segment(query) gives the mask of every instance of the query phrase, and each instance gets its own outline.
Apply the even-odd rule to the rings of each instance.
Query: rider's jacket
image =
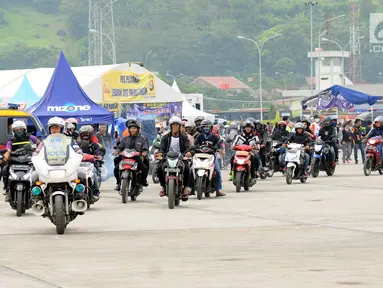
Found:
[[[337,141],[337,135],[336,128],[332,126],[325,126],[327,127],[322,127],[319,131],[319,137],[320,137],[322,141],[327,141],[331,140],[332,142],[328,143],[331,145]]]
[[[289,143],[293,143],[305,145],[309,143],[310,141],[310,136],[307,134],[303,132],[302,134],[294,133],[292,133],[289,137],[286,142]]]
[[[169,133],[162,136],[161,141],[159,152],[161,153],[165,153],[165,154],[169,152],[172,143],[172,139],[174,141],[178,140],[179,142],[178,146],[180,151],[178,152],[183,153],[185,153],[190,147],[190,142],[188,136],[184,134],[179,133],[179,137],[173,137],[171,133]],[[174,139],[177,138],[179,139]]]
[[[373,127],[375,128],[372,128],[369,132],[366,137],[366,139],[370,139],[370,138],[379,136],[383,136],[383,128],[381,127],[377,128]]]
[[[276,141],[283,142],[287,139],[290,133],[286,130],[280,131],[282,130],[276,129],[273,131],[272,138],[272,139]]]
[[[6,149],[9,150],[14,151],[22,147],[27,144],[29,144],[32,142],[33,144],[37,144],[38,140],[37,137],[36,137],[32,135],[25,135],[25,137],[17,138],[16,137],[9,140],[6,145]]]
[[[232,143],[232,148],[233,148],[237,145],[244,145],[255,146],[257,142],[261,141],[260,140],[258,136],[251,133],[249,134],[243,133],[241,134],[236,136],[233,142]]]
[[[261,144],[265,144],[268,140],[268,135],[267,131],[266,131],[262,129],[260,130],[256,130],[255,133],[257,133],[259,135],[260,139],[260,141],[263,143]]]
[[[196,137],[194,142],[195,146],[208,145],[212,147],[212,149],[217,150],[221,149],[221,147],[222,141],[220,137],[215,135],[212,133],[207,134],[203,133],[201,133]]]
[[[105,149],[98,143],[81,140],[81,141],[79,144],[80,147],[83,153],[98,156],[104,156],[105,154]]]
[[[126,149],[133,149],[137,151],[138,152],[148,151],[148,144],[147,139],[143,136],[139,134],[135,136],[125,136],[121,141],[117,147],[116,149],[119,153],[120,152]]]

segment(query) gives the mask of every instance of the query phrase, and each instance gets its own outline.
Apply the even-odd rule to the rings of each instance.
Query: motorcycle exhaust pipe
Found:
[[[81,200],[76,200],[72,202],[72,210],[75,212],[85,212],[87,209],[87,202],[85,200],[79,199]]]
[[[45,207],[42,200],[39,200],[38,202],[32,205],[31,210],[32,213],[37,216],[43,216],[45,212]]]

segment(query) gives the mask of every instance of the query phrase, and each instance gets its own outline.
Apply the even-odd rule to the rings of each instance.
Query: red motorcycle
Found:
[[[233,148],[236,152],[234,158],[232,176],[233,183],[236,187],[236,192],[240,192],[242,186],[246,190],[244,191],[248,191],[251,186],[253,185],[251,177],[251,159],[253,147],[248,145],[237,145]]]
[[[364,163],[364,167],[363,168],[365,176],[369,176],[370,175],[372,171],[378,171],[381,176],[383,173],[382,168],[383,170],[382,159],[382,155],[380,155],[379,146],[383,143],[383,139],[379,136],[380,137],[374,137],[367,140],[366,147],[366,159]]]
[[[140,183],[140,178],[141,174],[140,171],[137,171],[138,164],[136,160],[135,161],[136,157],[141,157],[140,153],[133,149],[126,149],[119,153],[122,159],[119,165],[119,170],[121,182],[121,189],[120,194],[122,197],[122,203],[126,203],[129,195],[132,201],[136,201],[137,196],[142,192],[142,186],[138,183]]]

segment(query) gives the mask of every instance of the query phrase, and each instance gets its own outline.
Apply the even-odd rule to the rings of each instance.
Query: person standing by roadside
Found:
[[[362,120],[360,119],[355,119],[355,123],[351,130],[353,139],[354,147],[354,156],[355,164],[358,164],[358,148],[361,152],[362,160],[363,164],[365,160],[365,153],[362,141],[362,126],[361,128]]]
[[[350,163],[351,158],[350,160],[352,149],[352,144],[353,136],[348,125],[346,125],[343,127],[342,134],[342,152],[343,164],[348,163]]]

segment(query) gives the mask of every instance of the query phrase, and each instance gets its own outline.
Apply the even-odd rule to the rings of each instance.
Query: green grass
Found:
[[[18,43],[25,43],[29,46],[38,47],[47,47],[51,46],[59,47],[63,47],[67,46],[68,42],[72,42],[65,26],[65,17],[56,15],[48,15],[37,12],[31,8],[24,8],[18,7],[16,8],[4,9],[6,19],[8,23],[0,26],[0,47]],[[59,29],[64,29],[67,34],[65,37],[61,37],[56,34]]]

